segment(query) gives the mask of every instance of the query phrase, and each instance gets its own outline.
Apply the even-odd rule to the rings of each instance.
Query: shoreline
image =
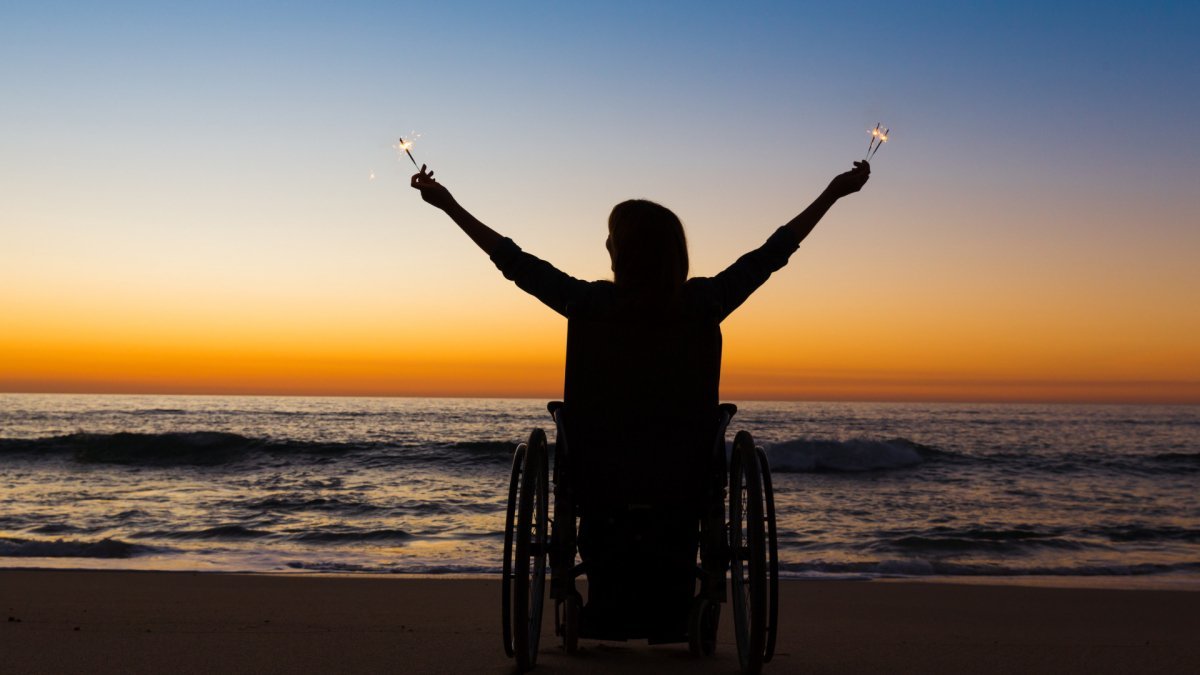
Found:
[[[7,673],[87,672],[91,673],[188,672],[271,673],[316,672],[513,672],[512,662],[504,656],[500,640],[498,579],[470,579],[272,574],[50,570],[0,570],[0,625],[0,648]],[[779,648],[764,672],[1062,673],[1189,672],[1200,659],[1200,593],[1174,590],[1092,589],[886,581],[786,580],[781,585]],[[543,672],[737,672],[730,606],[723,609],[716,657],[694,660],[685,646],[583,641],[580,655],[566,656],[552,632],[553,605],[547,602],[538,667]]]
[[[1071,575],[921,576],[876,576],[858,575],[780,576],[783,583],[818,583],[825,582],[952,585],[1103,590],[1157,590],[1187,592],[1200,592],[1200,574],[1158,574],[1100,575]],[[303,569],[257,570],[247,569],[214,570],[60,566],[0,566],[0,574],[11,572],[75,572],[98,573],[235,575],[277,577],[371,579],[458,580],[499,581],[499,572],[454,572],[438,573],[394,571],[390,572],[316,571]]]

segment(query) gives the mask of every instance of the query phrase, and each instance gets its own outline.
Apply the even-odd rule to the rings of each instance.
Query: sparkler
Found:
[[[415,167],[420,171],[420,165],[415,160],[410,150],[413,144],[412,140],[405,141],[404,137],[400,137],[398,143],[395,147],[398,150],[402,150],[412,162]]]
[[[867,155],[869,155],[874,144],[879,135],[881,123],[877,123],[874,129],[868,130],[868,132],[871,137],[869,140]],[[865,154],[864,159],[867,158]]]
[[[864,157],[864,161],[869,161],[878,151],[881,146],[888,141],[890,128],[885,128],[881,129],[882,123],[877,123],[874,128],[868,131],[870,136],[867,154]]]

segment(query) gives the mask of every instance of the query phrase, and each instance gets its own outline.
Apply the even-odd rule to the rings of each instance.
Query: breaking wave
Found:
[[[56,557],[124,559],[159,551],[156,547],[133,544],[110,538],[94,541],[67,540],[61,539],[52,541],[11,538],[0,538],[0,557]]]
[[[858,439],[843,441],[798,439],[769,445],[765,450],[773,472],[784,473],[840,472],[846,473],[887,470],[916,466],[936,456],[950,454],[901,438],[883,441]]]
[[[80,433],[33,439],[0,439],[0,453],[15,453],[45,455],[70,455],[76,462],[145,465],[212,465],[226,463],[267,446],[267,442],[227,432],[199,431],[195,432],[171,432],[154,434],[122,432],[107,434]]]
[[[474,441],[404,445],[382,442],[318,442],[256,438],[224,431],[192,431],[156,433],[78,433],[31,439],[0,439],[0,456],[17,455],[44,457],[68,456],[78,463],[147,466],[220,466],[258,457],[281,456],[307,456],[318,458],[360,452],[375,452],[380,462],[433,461],[454,464],[482,464],[507,463],[516,444],[508,441]]]

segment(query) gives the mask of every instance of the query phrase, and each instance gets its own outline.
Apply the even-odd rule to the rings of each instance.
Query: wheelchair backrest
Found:
[[[601,504],[697,507],[706,476],[710,475],[714,443],[717,431],[722,336],[716,322],[682,318],[655,318],[605,319],[571,318],[569,322],[564,394],[566,429],[577,500],[584,508]]]

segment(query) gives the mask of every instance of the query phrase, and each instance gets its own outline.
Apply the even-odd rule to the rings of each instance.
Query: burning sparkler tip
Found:
[[[890,128],[882,127],[882,123],[877,123],[874,128],[869,130],[870,137],[867,154],[864,157],[864,161],[870,160],[882,145],[887,142],[889,138]]]
[[[409,140],[406,141],[403,136],[398,138],[398,143],[394,146],[397,151],[402,151],[419,170],[420,166],[416,161],[411,152],[414,137],[419,137],[419,134],[411,134]]]

